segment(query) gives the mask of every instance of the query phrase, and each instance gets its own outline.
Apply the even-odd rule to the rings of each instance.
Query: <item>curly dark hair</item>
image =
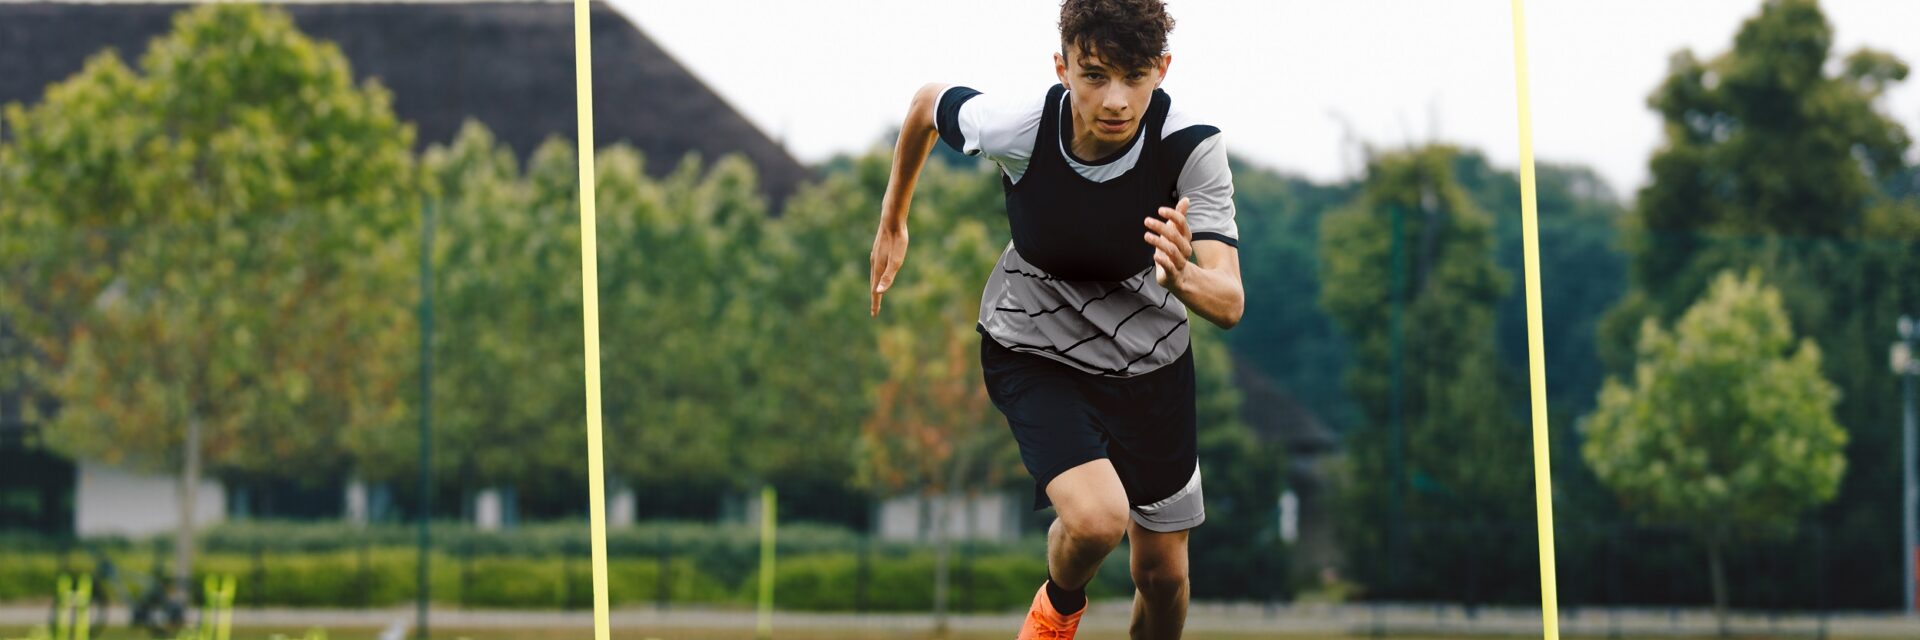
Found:
[[[1167,34],[1174,28],[1174,21],[1161,0],[1063,0],[1059,25],[1063,56],[1076,46],[1082,57],[1097,54],[1106,63],[1119,69],[1130,70],[1155,66],[1158,57],[1167,51]]]

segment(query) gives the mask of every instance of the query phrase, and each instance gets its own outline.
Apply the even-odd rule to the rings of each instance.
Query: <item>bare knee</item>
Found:
[[[1136,526],[1133,532],[1130,572],[1136,587],[1144,598],[1158,602],[1169,602],[1183,599],[1189,584],[1189,566],[1187,556],[1187,532],[1158,533]]]
[[[1134,566],[1130,572],[1136,587],[1145,598],[1162,601],[1179,597],[1187,589],[1189,577],[1184,563],[1167,563],[1158,565]]]
[[[1123,502],[1116,505],[1087,505],[1077,508],[1060,510],[1058,525],[1064,528],[1065,535],[1077,542],[1094,545],[1109,550],[1117,548],[1125,535],[1130,522],[1127,508]]]
[[[1092,547],[1106,552],[1116,549],[1126,534],[1131,521],[1125,490],[1110,462],[1102,457],[1082,464],[1057,475],[1047,486],[1047,492],[1059,516],[1057,523],[1076,548]]]

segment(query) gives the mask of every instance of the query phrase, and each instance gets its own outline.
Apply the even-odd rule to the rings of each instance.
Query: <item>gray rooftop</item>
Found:
[[[416,124],[419,145],[449,142],[466,117],[483,122],[524,161],[547,136],[576,138],[572,5],[552,2],[407,2],[399,3],[296,3],[280,4],[307,35],[336,42],[359,78],[376,77],[393,92],[397,116]],[[651,175],[669,172],[686,152],[698,150],[708,162],[728,153],[743,153],[754,163],[775,209],[809,171],[669,56],[622,14],[601,2],[592,3],[595,145],[628,142],[644,152]],[[38,103],[46,86],[79,72],[86,57],[112,46],[129,65],[135,64],[150,40],[170,29],[172,14],[191,5],[171,3],[0,2],[0,102]]]

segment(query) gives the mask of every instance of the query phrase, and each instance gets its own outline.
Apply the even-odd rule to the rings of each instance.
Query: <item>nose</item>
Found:
[[[1124,93],[1116,90],[1109,90],[1103,94],[1102,106],[1104,111],[1109,114],[1116,116],[1124,116],[1128,110],[1128,104]]]

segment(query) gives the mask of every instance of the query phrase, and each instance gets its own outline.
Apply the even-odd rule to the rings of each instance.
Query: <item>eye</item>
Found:
[[[1092,82],[1096,82],[1102,79],[1103,75],[1099,73],[1090,73],[1085,73],[1084,77],[1087,81]]]
[[[1129,74],[1128,79],[1130,81],[1136,81],[1140,80],[1144,78],[1146,74],[1144,72],[1136,71]]]

